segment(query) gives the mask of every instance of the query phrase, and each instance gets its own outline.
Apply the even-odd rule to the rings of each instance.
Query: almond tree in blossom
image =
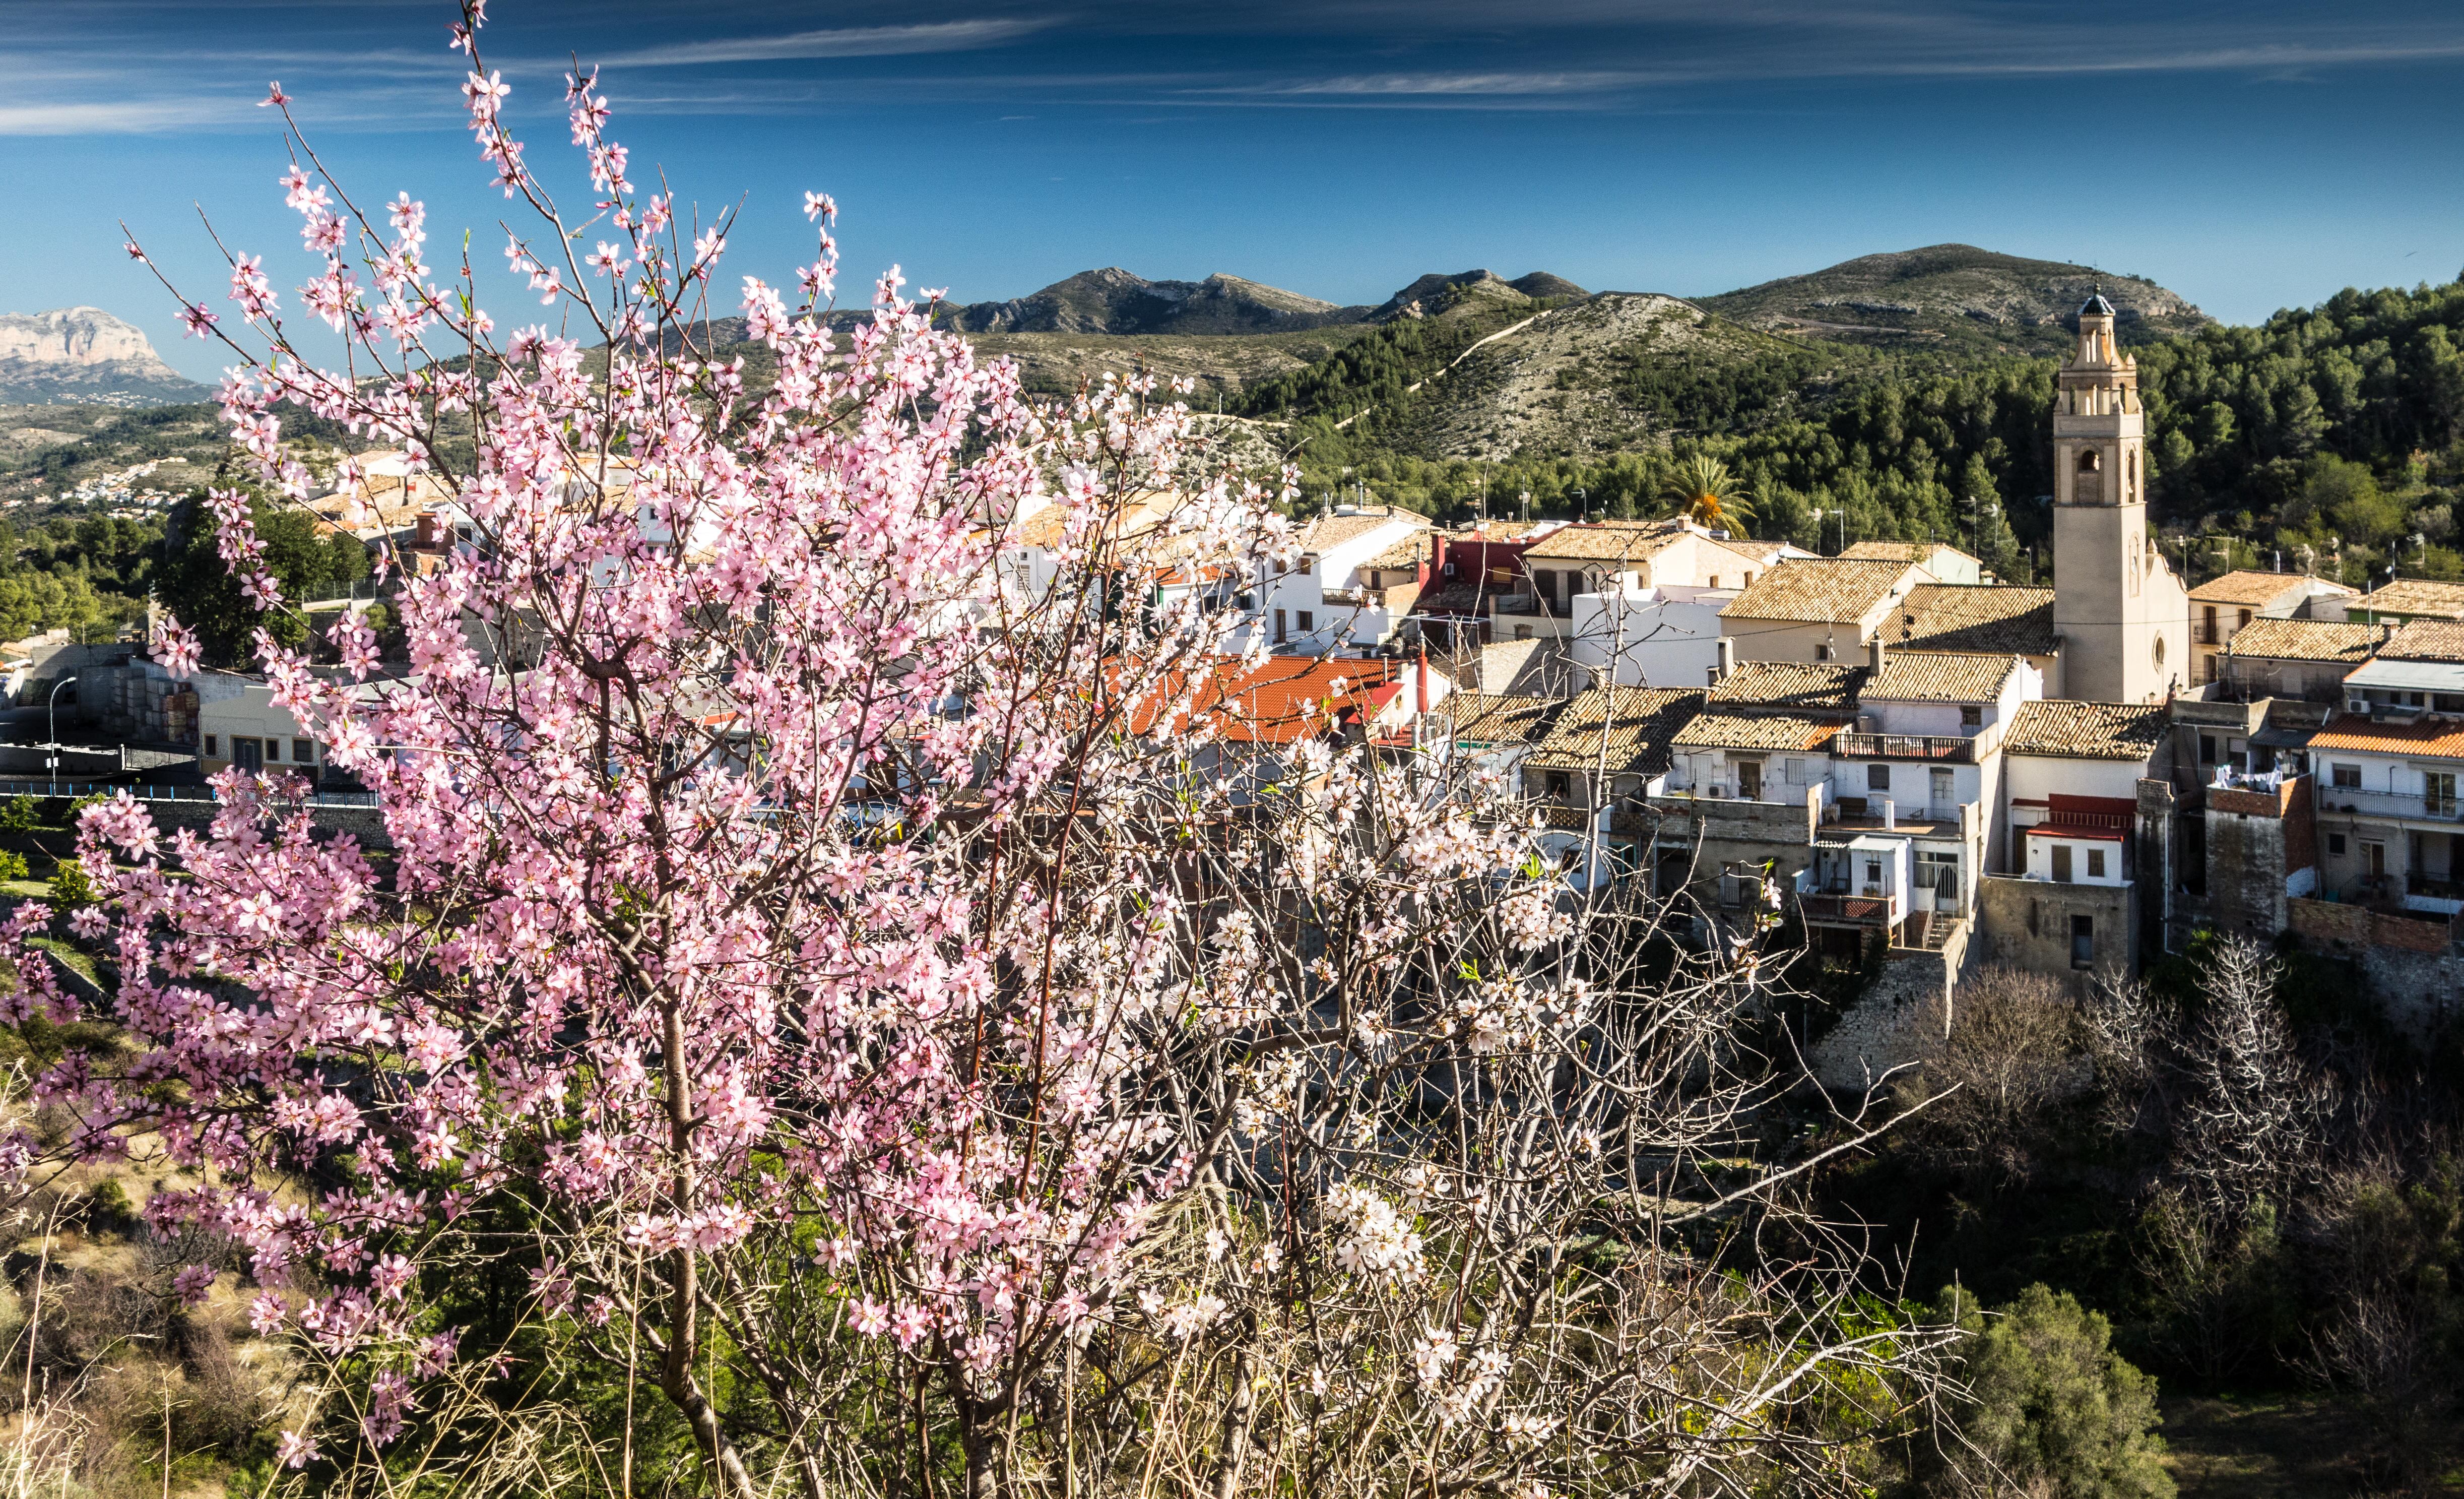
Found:
[[[283,187],[316,274],[284,293],[258,254],[230,253],[231,318],[183,297],[187,324],[234,352],[220,402],[262,495],[307,499],[311,476],[283,445],[284,409],[306,409],[407,452],[454,496],[458,541],[428,571],[386,549],[410,668],[386,678],[364,623],[337,626],[340,671],[259,638],[275,698],[380,798],[391,856],[313,830],[298,782],[224,772],[212,827],[166,834],[124,797],[82,815],[81,860],[102,899],[65,921],[116,968],[113,1047],[73,1053],[37,1081],[75,1157],[157,1152],[179,1174],[144,1208],[156,1230],[204,1227],[236,1245],[260,1334],[291,1338],[322,1379],[280,1448],[304,1482],[372,1488],[458,1442],[466,1488],[636,1485],[635,1433],[567,1424],[553,1484],[472,1431],[546,1418],[505,1401],[530,1377],[443,1314],[451,1282],[517,1264],[549,1356],[682,1420],[715,1493],[1600,1493],[1859,1481],[1859,1453],[1923,1400],[1939,1336],[1854,1301],[1856,1261],[1767,1190],[1807,1164],[1740,1165],[1794,1073],[1749,1044],[1768,989],[1751,957],[1701,949],[1646,888],[1571,891],[1507,785],[1429,744],[1360,743],[1331,706],[1287,743],[1247,733],[1226,683],[1272,667],[1225,653],[1238,618],[1210,591],[1149,592],[1164,571],[1239,585],[1288,546],[1275,491],[1210,469],[1184,406],[1139,379],[1043,408],[882,276],[868,317],[832,321],[834,205],[808,194],[818,251],[789,292],[718,272],[730,228],[639,182],[591,73],[568,78],[568,118],[591,189],[583,210],[561,205],[509,133],[473,0],[456,29],[473,138],[525,223],[503,251],[550,320],[499,333],[467,256],[438,271],[420,203],[354,200],[296,131]],[[59,917],[19,908],[11,1019],[77,1012],[32,942]],[[284,607],[236,489],[211,496],[224,558],[262,606]],[[996,565],[1017,523],[1060,516],[1059,576],[1030,584]],[[286,329],[286,296],[342,340],[339,367],[303,358]],[[713,353],[709,320],[732,299],[762,362]],[[173,622],[159,655],[192,670],[194,638]]]

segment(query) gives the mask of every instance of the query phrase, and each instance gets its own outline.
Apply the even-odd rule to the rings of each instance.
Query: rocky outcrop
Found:
[[[158,405],[201,400],[208,388],[182,376],[159,357],[143,330],[100,309],[81,306],[32,314],[0,314],[0,404]]]

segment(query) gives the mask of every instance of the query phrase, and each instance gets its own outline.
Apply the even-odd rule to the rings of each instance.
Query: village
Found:
[[[1113,522],[1152,608],[1192,596],[1240,617],[1208,705],[1219,741],[1271,760],[1299,738],[1330,735],[1480,767],[1518,785],[1572,891],[1632,879],[1690,899],[1705,931],[1746,943],[1787,915],[1807,945],[1870,981],[1812,1057],[1825,1083],[1852,1090],[1921,1055],[1949,1031],[1962,978],[1985,963],[2055,975],[2073,985],[2131,977],[2207,929],[2273,942],[2279,935],[2358,962],[2391,1024],[2426,1035],[2464,996],[2458,776],[2464,773],[2464,585],[2403,578],[2367,593],[2299,573],[2236,570],[2187,589],[2149,539],[2136,362],[2115,344],[2109,306],[2084,306],[2054,414],[2056,587],[2007,585],[1949,543],[1857,542],[1833,558],[1688,519],[1486,521],[1450,532],[1402,508],[1340,503],[1301,524],[1289,560],[1245,584],[1179,557],[1168,499],[1132,503]],[[361,798],[259,676],[211,670],[179,681],[138,642],[84,645],[53,638],[10,648],[11,700],[66,716],[44,748],[11,747],[7,770],[77,783],[118,781],[170,799],[224,768],[305,775],[338,809]],[[312,506],[321,530],[348,530],[418,573],[474,540],[447,481],[377,452]],[[1062,506],[1014,515],[1000,540],[1002,582],[1029,595],[1052,585],[1065,546]],[[369,601],[312,603],[330,617]]]

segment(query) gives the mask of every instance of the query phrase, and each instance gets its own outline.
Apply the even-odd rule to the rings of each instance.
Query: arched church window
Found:
[[[2137,493],[2138,481],[2136,452],[2132,452],[2126,458],[2127,490],[2133,495]]]
[[[2079,473],[2095,473],[2101,471],[2101,455],[2097,450],[2085,449],[2080,452],[2077,466]]]

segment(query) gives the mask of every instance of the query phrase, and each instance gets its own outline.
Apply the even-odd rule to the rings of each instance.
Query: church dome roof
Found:
[[[2101,291],[2092,294],[2090,298],[2079,308],[2079,316],[2101,316],[2109,318],[2115,316],[2115,308],[2101,295]]]

